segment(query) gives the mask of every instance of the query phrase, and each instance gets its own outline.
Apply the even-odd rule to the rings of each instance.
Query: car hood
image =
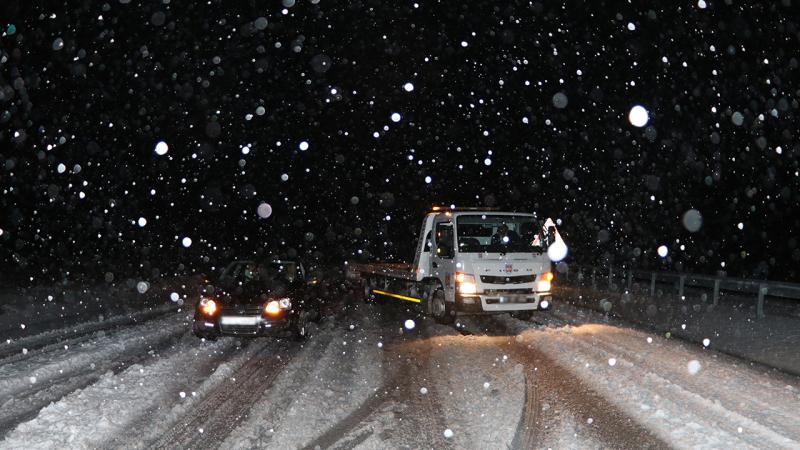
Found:
[[[290,296],[288,290],[282,287],[270,288],[261,286],[255,287],[244,286],[206,285],[203,290],[204,293],[226,304],[238,304],[242,305],[257,304],[262,304],[271,299]]]

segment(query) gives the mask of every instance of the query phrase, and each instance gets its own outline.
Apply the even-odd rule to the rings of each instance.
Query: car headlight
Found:
[[[550,291],[551,287],[551,282],[546,280],[540,280],[537,284],[537,291],[540,292],[545,292]]]
[[[217,309],[217,304],[213,299],[209,298],[203,297],[200,302],[199,307],[202,313],[208,316],[212,316],[216,313]]]
[[[459,292],[463,294],[473,294],[477,293],[477,289],[476,282],[474,275],[460,272],[455,273],[455,281]]]
[[[272,300],[267,303],[264,309],[265,313],[269,315],[277,315],[281,313],[281,311],[291,309],[291,300],[288,298],[283,298],[278,300]]]

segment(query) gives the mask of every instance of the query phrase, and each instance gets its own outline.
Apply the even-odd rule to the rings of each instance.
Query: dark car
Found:
[[[307,281],[304,267],[297,261],[273,260],[260,262],[256,261],[243,260],[231,262],[223,271],[217,280],[204,286],[195,308],[193,332],[198,337],[213,340],[222,335],[247,336],[294,336],[302,338],[309,336],[311,323],[321,319],[321,305],[313,285],[314,281]]]

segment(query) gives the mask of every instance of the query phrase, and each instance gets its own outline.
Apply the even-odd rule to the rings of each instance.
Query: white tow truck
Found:
[[[452,323],[457,314],[511,313],[521,319],[529,319],[534,311],[549,309],[551,301],[551,284],[553,277],[548,249],[556,246],[561,260],[566,254],[566,248],[552,220],[548,219],[542,224],[534,214],[496,211],[485,208],[452,208],[434,207],[424,218],[418,240],[413,264],[384,262],[364,263],[348,263],[347,276],[360,283],[366,301],[373,301],[377,296],[415,303],[439,323]]]

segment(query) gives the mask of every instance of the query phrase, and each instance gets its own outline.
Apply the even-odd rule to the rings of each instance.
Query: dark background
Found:
[[[423,213],[433,204],[488,205],[558,218],[570,251],[566,264],[609,262],[644,267],[798,281],[798,174],[798,10],[789,0],[770,2],[710,1],[704,10],[694,2],[665,3],[667,10],[615,2],[453,2],[299,1],[284,13],[280,1],[88,1],[2,2],[0,66],[0,258],[3,276],[32,283],[77,278],[146,277],[211,268],[239,255],[282,253],[332,263],[358,257],[409,259]],[[692,234],[681,223],[682,214],[693,207],[703,215],[702,229]],[[647,128],[630,125],[628,111],[639,103],[651,113]],[[262,201],[272,205],[273,216],[261,220],[255,212]],[[166,156],[153,153],[160,139],[170,144]],[[667,259],[656,255],[658,245],[670,247]],[[553,101],[559,92],[568,98],[566,107]],[[268,19],[266,30],[255,27],[259,16]],[[740,126],[731,121],[735,111],[745,118]],[[393,111],[403,115],[399,124],[389,120]],[[189,249],[180,245],[183,236],[194,240]],[[303,139],[311,143],[307,152],[297,149]],[[63,38],[64,47],[54,51],[55,39]]]

